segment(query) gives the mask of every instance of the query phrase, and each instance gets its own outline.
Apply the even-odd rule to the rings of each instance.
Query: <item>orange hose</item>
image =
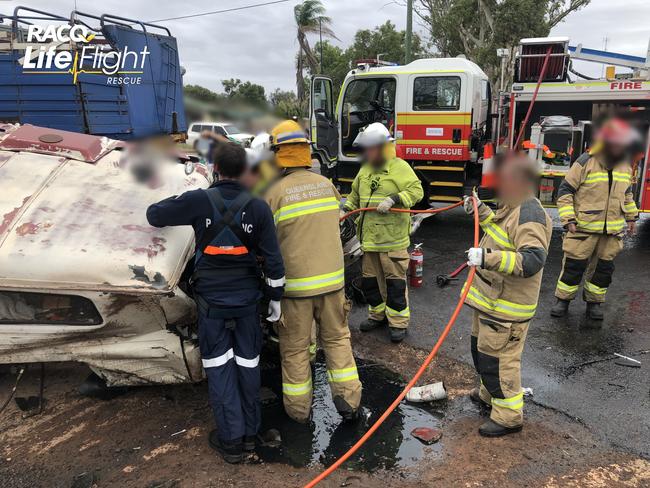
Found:
[[[434,214],[449,210],[457,207],[462,205],[464,203],[461,201],[454,204],[448,206],[437,208],[432,208],[420,210],[393,208],[390,209],[391,212],[401,213],[418,214],[429,213]],[[376,211],[377,207],[366,207],[362,208],[359,208],[349,212],[339,219],[343,220],[352,215],[366,211]]]
[[[433,348],[416,373],[397,397],[374,424],[369,429],[348,451],[329,467],[307,484],[304,488],[312,488],[331,474],[337,469],[359,449],[374,433],[383,423],[405,397],[408,392],[420,378],[437,354],[442,344],[448,335],[459,314],[469,290],[475,274],[475,268],[471,266],[467,280],[467,285],[464,289],[454,311]],[[479,227],[478,208],[476,199],[472,197],[472,201],[474,209],[474,242],[473,247],[478,247]],[[443,211],[461,205],[460,201],[459,203],[442,209],[434,209],[422,211],[414,211],[403,209],[394,209],[408,212],[419,213],[423,212],[434,213],[438,213],[431,210]],[[368,209],[356,209],[360,211],[370,210]]]

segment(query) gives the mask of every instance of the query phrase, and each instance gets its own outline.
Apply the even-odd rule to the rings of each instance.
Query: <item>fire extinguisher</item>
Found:
[[[424,256],[421,247],[422,243],[415,245],[409,256],[409,275],[410,279],[409,282],[411,287],[417,288],[422,286],[423,282],[423,266]]]

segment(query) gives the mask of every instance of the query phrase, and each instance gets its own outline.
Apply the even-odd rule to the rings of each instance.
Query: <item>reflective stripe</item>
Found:
[[[283,383],[282,386],[283,394],[291,396],[298,396],[308,394],[311,392],[312,386],[312,381],[310,378],[307,382],[298,384]]]
[[[635,202],[628,202],[630,203],[625,203],[624,206],[625,211],[628,213],[638,212],[638,209]]]
[[[209,245],[205,247],[203,253],[209,255],[243,255],[249,252],[246,246],[213,246]]]
[[[380,252],[387,249],[392,248],[407,248],[410,243],[410,238],[411,237],[407,236],[400,240],[388,243],[378,244],[370,244],[362,243],[362,248],[367,251],[373,251]]]
[[[356,366],[348,368],[342,369],[327,370],[329,381],[338,383],[356,380],[359,378],[358,373]]]
[[[277,139],[277,143],[286,142],[287,140],[296,139],[306,139],[306,134],[300,131],[293,131],[295,132],[290,132],[282,133],[278,134]]]
[[[558,214],[562,217],[566,217],[571,216],[575,217],[575,212],[573,206],[569,205],[565,206],[558,207]]]
[[[283,277],[282,277],[278,279],[271,279],[267,277],[265,280],[266,284],[271,287],[280,287],[285,285],[286,281],[286,279],[284,275]]]
[[[311,343],[308,350],[310,355],[315,355],[317,351],[317,344],[315,343]]]
[[[234,358],[234,352],[232,348],[221,355],[217,357],[213,358],[206,359],[202,359],[202,363],[204,368],[210,368],[222,366],[226,364],[230,360]]]
[[[254,358],[250,359],[243,358],[239,356],[235,355],[235,361],[237,365],[248,368],[254,368],[258,366],[260,357],[259,355]]]
[[[590,282],[586,282],[584,286],[585,291],[595,294],[599,295],[603,295],[607,293],[607,288],[603,288],[596,285]]]
[[[603,182],[609,182],[609,176],[607,172],[591,172],[585,179],[583,183],[587,184]],[[631,181],[631,175],[628,173],[613,171],[612,174],[612,180],[614,181],[628,183]]]
[[[410,317],[410,310],[408,307],[400,311],[398,311],[387,306],[386,305],[385,311],[386,309],[386,315],[392,317]]]
[[[285,291],[300,291],[313,290],[330,286],[344,283],[344,267],[334,272],[310,277],[291,279],[286,279],[286,284]]]
[[[516,259],[517,255],[515,252],[509,251],[501,251],[501,260],[500,265],[498,271],[504,273],[508,274],[512,274],[516,263]]]
[[[574,293],[579,289],[579,285],[568,285],[563,282],[560,280],[558,280],[557,285],[557,289],[568,293]]]
[[[577,219],[577,227],[587,230],[594,231],[603,231],[604,229],[605,221],[596,221],[588,222]],[[607,221],[607,229],[614,232],[622,230],[626,225],[625,219],[618,219],[616,220]]]
[[[478,289],[473,286],[471,286],[467,296],[467,300],[489,310],[506,314],[512,316],[524,318],[532,318],[535,314],[537,304],[532,305],[520,304],[501,299],[492,300],[481,293]],[[465,284],[460,294],[462,294],[467,284]]]
[[[372,313],[380,313],[384,312],[386,308],[386,304],[384,303],[382,303],[374,307],[370,305],[368,307],[369,312]]]
[[[333,210],[339,210],[339,205],[338,201],[334,196],[325,198],[307,201],[289,205],[279,208],[274,214],[274,220],[276,224],[282,221],[306,215]]]
[[[516,395],[512,397],[501,399],[492,397],[491,402],[493,406],[501,407],[516,410],[522,409],[524,405],[523,394],[523,390],[521,393]]]
[[[512,244],[506,231],[504,230],[496,224],[493,223],[494,214],[493,213],[480,224],[484,231],[496,242],[502,246],[507,249],[515,249],[514,245]]]
[[[406,192],[399,192],[398,195],[403,206],[407,208],[409,208],[413,206],[413,202],[411,200],[409,196]]]

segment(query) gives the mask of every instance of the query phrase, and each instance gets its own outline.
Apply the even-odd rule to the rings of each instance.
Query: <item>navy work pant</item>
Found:
[[[232,319],[208,318],[204,314],[199,314],[199,341],[203,364],[208,380],[209,398],[214,414],[219,438],[223,441],[230,442],[238,440],[245,435],[256,435],[260,425],[260,383],[259,355],[261,350],[262,336],[258,313]]]

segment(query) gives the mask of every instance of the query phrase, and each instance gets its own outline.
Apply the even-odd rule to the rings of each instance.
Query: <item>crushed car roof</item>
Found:
[[[58,143],[55,136],[33,144],[23,144],[28,138],[54,132],[50,130],[11,126],[2,126],[0,130],[0,287],[9,288],[84,289],[107,290],[125,288],[154,291],[166,290],[176,285],[193,246],[193,231],[189,226],[158,229],[150,226],[145,218],[148,205],[164,198],[189,190],[208,186],[207,173],[202,165],[196,165],[196,170],[187,176],[184,164],[166,164],[163,176],[155,188],[137,182],[131,172],[120,164],[123,152],[118,150],[122,144],[105,138],[55,131],[64,136]]]

